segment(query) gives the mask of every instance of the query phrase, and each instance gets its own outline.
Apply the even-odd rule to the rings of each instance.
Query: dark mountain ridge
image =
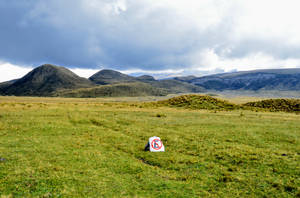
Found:
[[[266,70],[258,70],[248,71],[229,73],[218,74],[188,79],[176,78],[178,80],[202,87],[209,90],[216,90],[220,91],[225,90],[255,90],[253,91],[262,90],[296,90],[300,90],[300,69],[272,69]]]

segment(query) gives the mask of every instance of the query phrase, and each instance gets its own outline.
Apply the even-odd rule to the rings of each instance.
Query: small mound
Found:
[[[266,100],[259,101],[255,102],[249,102],[245,104],[242,105],[245,107],[252,107],[265,109],[271,111],[276,111],[295,112],[299,112],[300,110],[300,99],[268,99]]]
[[[232,104],[226,101],[214,98],[210,96],[200,95],[194,95],[190,94],[192,95],[184,95],[176,97],[171,98],[167,100],[157,102],[160,104],[175,107],[181,107],[193,109],[199,109],[218,110],[230,110],[237,109],[239,105]]]

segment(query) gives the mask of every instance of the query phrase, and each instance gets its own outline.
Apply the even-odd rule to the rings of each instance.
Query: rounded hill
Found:
[[[111,84],[116,83],[133,82],[136,81],[134,77],[121,73],[117,71],[106,69],[104,69],[91,76],[89,79],[90,80],[95,83],[101,85]]]
[[[72,89],[77,88],[90,87],[94,84],[87,79],[81,78],[71,71],[63,67],[47,64],[45,64],[36,68],[24,76],[23,78],[19,79],[5,88],[3,91],[6,95],[27,96],[51,96],[53,92],[62,89]]]
[[[224,100],[217,99],[210,96],[202,95],[191,94],[189,95],[183,95],[171,98],[167,100],[157,102],[160,104],[175,107],[180,107],[194,109],[200,109],[219,110],[229,110],[236,109],[239,107],[236,105],[228,102]]]

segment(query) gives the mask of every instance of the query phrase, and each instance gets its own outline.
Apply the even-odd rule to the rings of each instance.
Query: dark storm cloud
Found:
[[[0,48],[0,59],[17,64],[32,64],[37,65],[46,62],[62,65],[91,68],[103,65],[113,67],[117,69],[135,68],[152,69],[161,69],[181,67],[190,65],[188,54],[214,44],[217,36],[211,29],[200,31],[191,24],[185,24],[186,21],[180,21],[175,12],[164,7],[160,7],[150,11],[144,16],[142,12],[145,8],[143,3],[129,3],[125,11],[118,11],[121,13],[115,13],[114,10],[96,9],[100,5],[109,5],[108,1],[97,1],[101,3],[95,6],[96,11],[85,7],[86,1],[74,0],[60,1],[56,0],[44,1],[24,1],[8,0],[1,3],[0,21],[3,28],[0,34],[0,41],[4,44]],[[104,12],[113,12],[108,14]]]
[[[156,11],[148,16],[149,18],[154,17],[153,21],[144,21],[144,19],[134,19],[134,12],[116,13],[105,15],[101,13],[91,14],[82,7],[84,1],[73,0],[71,1],[25,1],[7,0],[0,3],[0,22],[1,26],[0,39],[0,59],[17,64],[40,64],[46,62],[62,65],[92,68],[103,64],[104,65],[120,68],[133,67],[143,67],[147,68],[160,67],[168,65],[177,66],[185,64],[185,60],[181,60],[174,57],[183,54],[192,49],[187,49],[194,41],[188,38],[192,34],[186,35],[186,38],[176,38],[175,32],[166,32],[168,29],[166,23],[173,23],[167,21],[173,14],[160,10]],[[186,43],[178,43],[184,39]],[[170,26],[170,31],[174,26]]]
[[[85,46],[87,35],[82,31],[74,31],[71,29],[59,27],[47,20],[51,17],[50,13],[40,13],[36,16],[34,16],[35,9],[38,9],[39,1],[5,1],[0,4],[0,20],[1,28],[0,37],[1,41],[0,53],[1,59],[10,62],[20,64],[39,64],[45,62],[49,62],[68,65],[82,65],[82,66],[95,63],[90,58]],[[55,7],[51,11],[49,7],[49,11],[56,12]],[[66,5],[60,5],[66,7]]]
[[[207,49],[213,50],[217,56],[227,59],[245,58],[250,54],[258,52],[267,54],[277,59],[300,58],[299,45],[292,45],[285,43],[284,39],[281,40],[263,37],[240,36],[239,39],[235,39],[236,27],[238,23],[239,15],[244,13],[237,12],[236,6],[226,6],[225,11],[220,17],[217,11],[215,15],[210,14],[221,1],[215,0],[207,0],[212,6],[203,5],[198,3],[201,10],[189,13],[193,5],[187,1],[185,11],[181,13],[182,1],[172,0],[162,0],[157,2],[146,0],[51,0],[47,1],[41,0],[1,0],[0,5],[0,60],[19,65],[39,65],[43,63],[51,63],[71,67],[96,68],[100,66],[123,70],[130,69],[157,70],[187,68],[193,65],[200,67],[205,66],[198,54]],[[175,8],[169,8],[171,4],[180,4]]]

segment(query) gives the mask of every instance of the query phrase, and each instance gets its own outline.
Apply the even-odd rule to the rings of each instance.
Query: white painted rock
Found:
[[[145,150],[150,150],[150,152],[165,152],[165,149],[163,144],[160,138],[155,136],[151,137],[150,137],[148,142],[145,148]]]

